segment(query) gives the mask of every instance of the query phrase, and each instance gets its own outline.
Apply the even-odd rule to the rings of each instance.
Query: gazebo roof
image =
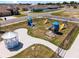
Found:
[[[18,35],[14,32],[7,32],[3,34],[2,37],[2,38],[8,40],[6,39],[10,39],[16,37]]]

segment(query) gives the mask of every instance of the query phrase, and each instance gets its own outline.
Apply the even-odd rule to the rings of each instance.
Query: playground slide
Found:
[[[64,24],[61,24],[59,30],[60,31],[64,28]]]
[[[48,21],[48,20],[47,18],[44,22],[45,25]]]

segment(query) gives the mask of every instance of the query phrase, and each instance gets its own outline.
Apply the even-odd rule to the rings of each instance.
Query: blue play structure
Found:
[[[55,30],[58,30],[59,28],[59,23],[60,22],[56,21],[52,23]]]
[[[33,26],[33,24],[32,17],[30,15],[28,18],[28,24],[29,26]]]
[[[55,33],[57,33],[59,30],[59,23],[60,22],[56,21],[51,24],[53,25],[49,27],[49,29],[53,28]]]

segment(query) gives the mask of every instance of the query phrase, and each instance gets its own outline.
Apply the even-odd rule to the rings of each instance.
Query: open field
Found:
[[[54,10],[46,11],[35,12],[31,11],[31,13],[54,13],[63,12],[65,10],[59,9],[58,10]]]
[[[68,18],[72,17],[79,18],[79,12],[75,12],[77,11],[73,12],[63,11],[58,12],[52,13],[52,15],[63,17],[70,17]]]
[[[51,26],[52,22],[57,21],[55,20],[51,20],[46,24],[44,24],[45,19],[44,18],[42,19],[33,19],[33,22],[36,23],[35,26],[35,28],[29,27],[27,24],[27,22],[23,22],[11,25],[4,27],[1,28],[1,30],[8,31],[12,31],[19,28],[27,28],[28,29],[28,33],[29,35],[43,39],[53,43],[54,44],[58,46],[60,46],[60,45],[64,40],[67,36],[70,31],[71,33],[71,31],[74,27],[75,24],[73,23],[69,23],[68,21],[67,26],[67,27],[59,32],[63,33],[61,34],[63,35],[56,35],[56,37],[50,37],[45,34],[46,32],[51,31],[46,29],[47,28],[50,26]],[[65,43],[67,43],[69,44],[67,44],[66,45],[65,44],[64,49],[66,49],[70,48],[71,44],[72,44],[76,37],[79,32],[79,30],[75,30],[74,32],[73,30],[73,35],[69,36],[73,38],[73,39],[68,40],[68,42]],[[60,24],[62,24],[62,21],[59,21]],[[70,40],[71,43],[68,43]],[[69,47],[66,46],[68,45]],[[63,46],[61,47],[63,48]],[[76,36],[73,36],[74,35]]]

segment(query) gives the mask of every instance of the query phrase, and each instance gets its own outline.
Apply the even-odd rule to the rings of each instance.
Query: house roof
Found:
[[[8,8],[4,6],[0,6],[0,13],[9,12],[7,9]]]
[[[34,8],[58,8],[60,6],[54,5],[34,5],[30,7]]]
[[[2,38],[8,40],[6,39],[10,39],[16,37],[18,35],[14,32],[7,32],[3,34],[2,37]]]

